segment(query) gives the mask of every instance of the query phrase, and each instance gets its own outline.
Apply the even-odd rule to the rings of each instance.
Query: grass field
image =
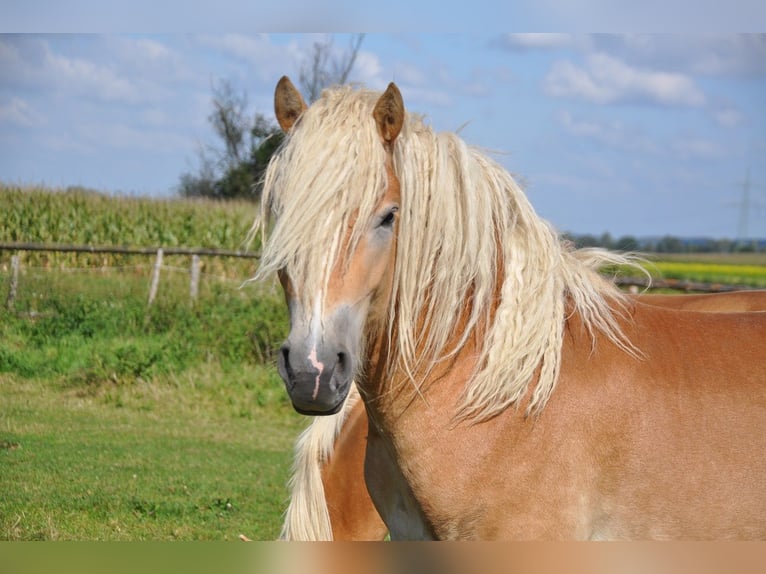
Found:
[[[213,366],[179,375],[121,385],[100,385],[97,390],[67,387],[50,381],[0,374],[3,401],[0,429],[0,540],[235,540],[240,532],[254,539],[273,539],[277,536],[286,497],[285,482],[289,468],[291,443],[304,422],[285,405],[261,405],[252,387],[260,380],[270,380],[270,374],[246,369],[232,376]]]
[[[697,282],[731,284],[742,285],[754,287],[766,288],[766,253],[732,253],[728,254],[665,254],[649,257],[650,264],[645,266],[653,276],[668,279],[680,279]]]
[[[286,331],[286,314],[281,296],[270,286],[239,289],[239,280],[224,281],[208,277],[195,305],[188,300],[188,277],[165,273],[157,300],[150,309],[146,304],[148,270],[79,269],[75,272],[34,268],[22,272],[15,312],[0,309],[0,540],[233,540],[241,533],[253,539],[274,539],[278,533],[287,495],[286,484],[294,439],[308,421],[293,411],[271,360]],[[0,300],[5,301],[8,275],[0,272]]]

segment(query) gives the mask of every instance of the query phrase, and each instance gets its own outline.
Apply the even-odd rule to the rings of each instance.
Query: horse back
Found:
[[[558,400],[551,400],[548,419],[554,426],[578,418],[583,421],[577,425],[580,443],[590,445],[582,452],[584,468],[589,468],[592,500],[591,531],[618,538],[761,538],[766,536],[766,385],[766,313],[714,314],[677,311],[637,304],[624,329],[642,355],[636,359],[598,339],[595,346],[571,324],[562,364]]]

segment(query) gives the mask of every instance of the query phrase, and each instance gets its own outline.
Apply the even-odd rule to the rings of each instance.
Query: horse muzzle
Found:
[[[278,371],[284,382],[289,396],[296,411],[302,415],[321,416],[336,414],[342,408],[350,388],[350,384],[353,378],[352,356],[344,349],[319,349],[315,346],[303,345],[291,345],[289,340],[281,347],[277,363]]]

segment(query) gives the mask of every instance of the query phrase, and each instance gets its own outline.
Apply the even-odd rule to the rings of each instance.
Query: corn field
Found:
[[[110,245],[129,246],[194,247],[241,250],[257,250],[257,245],[246,246],[246,239],[255,214],[255,205],[244,201],[217,202],[212,200],[160,199],[106,195],[80,188],[53,189],[42,187],[26,187],[0,184],[0,242],[20,242],[106,246]],[[130,265],[138,261],[130,255],[114,254],[57,254],[40,252],[26,254],[27,263],[44,266],[63,265],[106,267]]]

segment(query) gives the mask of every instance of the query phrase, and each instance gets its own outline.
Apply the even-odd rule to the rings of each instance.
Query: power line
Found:
[[[746,172],[744,181],[738,183],[742,188],[742,193],[741,200],[733,203],[739,206],[739,216],[737,230],[737,244],[741,246],[746,244],[750,239],[749,226],[751,213],[754,207],[760,207],[760,202],[754,201],[751,195],[752,189],[763,187],[751,181],[751,170],[749,165]]]
[[[744,182],[742,183],[743,189],[742,199],[740,203],[740,208],[738,228],[738,233],[737,235],[739,243],[744,243],[748,236],[748,227],[750,204],[750,166],[748,166]]]

